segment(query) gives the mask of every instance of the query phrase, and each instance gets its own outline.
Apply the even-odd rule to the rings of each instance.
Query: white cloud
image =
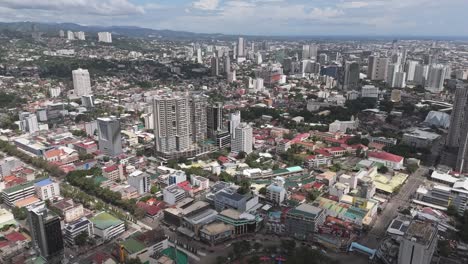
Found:
[[[219,0],[199,0],[193,3],[193,7],[197,9],[204,10],[212,11],[217,9],[219,5]]]
[[[105,16],[111,16],[128,15],[141,14],[145,13],[144,7],[133,4],[127,0],[102,0],[98,1],[92,0],[49,0],[45,1],[31,0],[0,0],[0,6],[11,9],[32,10],[61,11],[73,13],[78,12],[82,12],[86,14],[89,14]]]
[[[353,1],[349,2],[345,2],[338,4],[339,7],[347,9],[360,8],[369,6],[369,4],[368,2],[360,1]]]

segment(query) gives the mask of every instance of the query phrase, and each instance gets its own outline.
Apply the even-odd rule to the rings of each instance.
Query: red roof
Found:
[[[104,172],[109,173],[118,169],[118,166],[114,164],[114,165],[109,166],[104,168]]]
[[[320,154],[326,157],[332,156],[331,155],[327,150],[323,149],[318,149],[314,151],[316,154]]]
[[[177,185],[185,191],[191,191],[193,190],[191,185],[190,182],[186,181],[184,181],[177,184]]]
[[[346,150],[342,147],[332,147],[325,149],[330,152],[342,151]]]
[[[12,233],[5,235],[5,238],[9,241],[13,242],[22,241],[26,240],[26,237],[22,234],[18,232],[12,232]]]
[[[219,156],[218,159],[221,163],[225,163],[229,162],[229,159],[225,156]]]
[[[377,159],[389,161],[398,163],[403,161],[404,158],[401,156],[382,151],[383,152],[372,152],[368,153],[368,157],[374,158]]]
[[[314,188],[319,190],[323,188],[325,185],[325,184],[318,182],[314,182],[312,186]]]

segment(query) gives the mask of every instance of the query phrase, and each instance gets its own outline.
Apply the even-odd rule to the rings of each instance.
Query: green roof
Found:
[[[299,166],[296,166],[292,167],[286,168],[287,171],[292,172],[298,172],[303,170],[302,167]]]
[[[99,229],[106,229],[110,227],[119,225],[123,223],[123,221],[122,221],[117,218],[106,212],[101,212],[90,219],[90,220],[94,225],[96,227]]]
[[[96,184],[100,184],[108,180],[108,179],[102,176],[97,176],[93,178],[93,179]]]
[[[141,251],[145,249],[146,247],[144,244],[138,241],[133,238],[130,238],[122,242],[123,247],[130,253],[128,254],[133,254]]]
[[[279,170],[275,170],[274,169],[273,174],[278,174],[290,172],[286,169],[277,169]]]
[[[179,250],[177,250],[177,254],[175,254],[175,250],[173,247],[169,247],[169,248],[163,250],[162,253],[162,254],[167,256],[173,260],[176,260],[176,263],[179,264],[187,264],[188,262],[188,256],[183,252]]]
[[[11,193],[19,191],[23,189],[29,188],[33,186],[36,183],[43,180],[47,179],[49,177],[44,177],[36,179],[35,180],[20,184],[13,186],[2,191],[6,193]]]

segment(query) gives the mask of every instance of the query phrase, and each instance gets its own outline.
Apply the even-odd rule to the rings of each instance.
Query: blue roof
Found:
[[[285,169],[288,170],[290,172],[296,172],[304,170],[301,168],[303,167],[297,166],[293,166],[295,167],[290,167]]]
[[[35,182],[35,186],[41,187],[54,183],[48,178],[46,179],[45,179],[36,183]]]

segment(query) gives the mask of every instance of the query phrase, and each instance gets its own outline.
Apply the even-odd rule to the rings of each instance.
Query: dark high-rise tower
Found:
[[[38,250],[43,258],[47,259],[47,263],[61,263],[63,256],[63,251],[64,247],[60,221],[60,218],[46,208],[45,203],[29,208],[28,213],[28,218],[33,244]]]

